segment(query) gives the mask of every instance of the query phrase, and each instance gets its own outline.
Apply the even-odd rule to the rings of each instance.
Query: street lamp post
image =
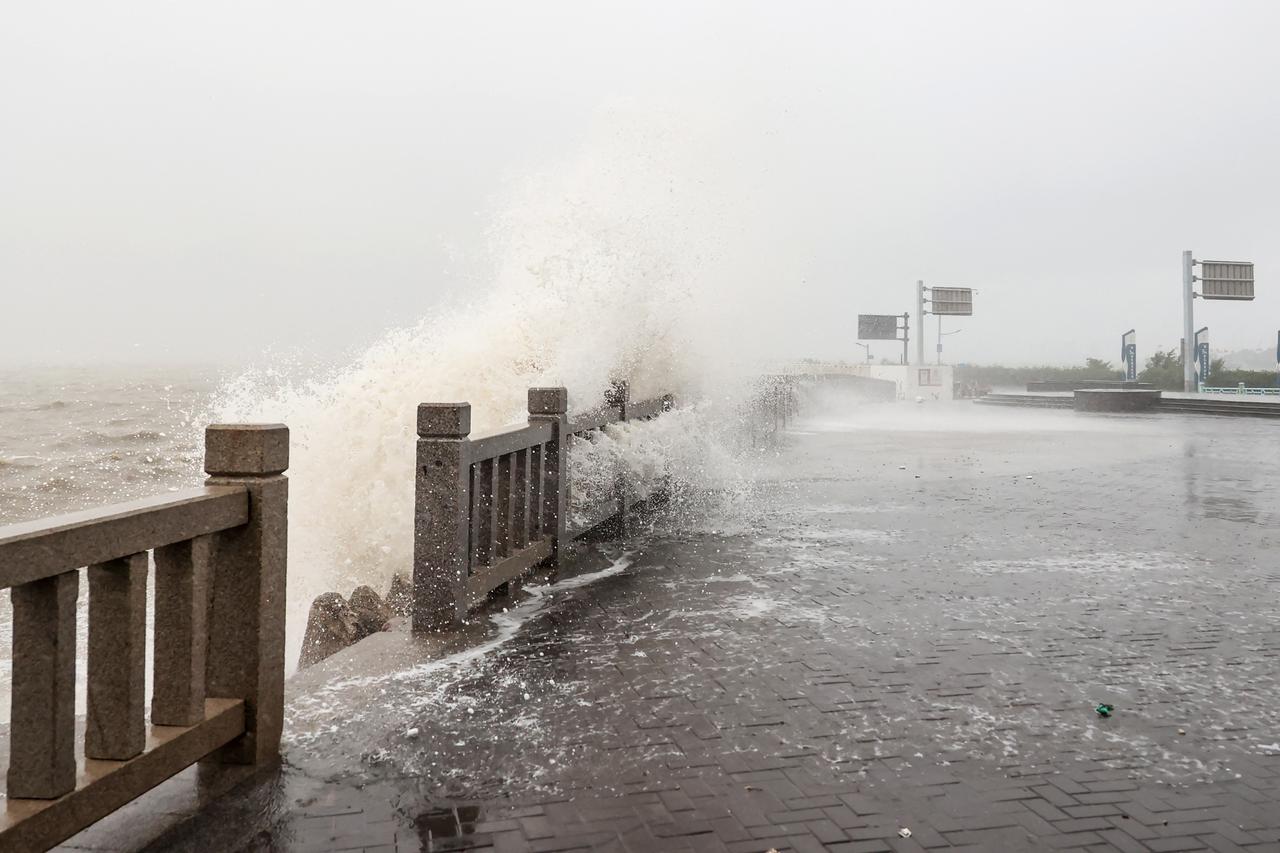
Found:
[[[941,326],[941,316],[939,316],[938,342],[937,347],[937,362],[938,366],[942,366],[942,353],[943,349],[942,340],[943,337],[961,333],[964,329],[958,329],[947,332],[943,332]]]

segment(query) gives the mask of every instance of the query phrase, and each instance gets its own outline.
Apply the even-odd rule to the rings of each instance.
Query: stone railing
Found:
[[[674,398],[670,394],[641,401],[631,401],[627,382],[615,382],[602,407],[576,416],[568,424],[570,453],[576,442],[589,442],[607,431],[609,426],[618,423],[650,420],[673,408]],[[588,506],[580,508],[580,521],[568,527],[567,534],[570,538],[578,538],[608,523],[615,523],[618,533],[626,534],[632,509],[636,502],[626,470],[620,469],[614,472],[612,494]]]
[[[418,426],[412,616],[414,631],[441,630],[461,620],[493,592],[510,594],[526,572],[555,558],[568,539],[615,517],[623,522],[632,504],[621,473],[613,497],[587,512],[592,521],[571,532],[568,526],[568,458],[573,442],[618,422],[653,418],[673,405],[671,396],[631,403],[625,384],[617,383],[603,407],[569,420],[567,391],[562,388],[535,388],[528,391],[528,422],[471,438],[469,403],[421,404],[418,410]]]
[[[1280,395],[1280,387],[1246,387],[1242,382],[1233,387],[1201,387],[1200,392],[1206,394],[1256,396],[1275,396]]]
[[[34,850],[50,848],[198,761],[262,765],[277,759],[283,714],[287,493],[288,429],[281,425],[213,425],[206,430],[205,487],[30,523],[0,527],[0,587],[12,589],[13,621],[11,708],[6,798],[0,818],[0,850]],[[82,762],[77,759],[76,676],[77,603],[81,568],[88,566],[87,706]],[[144,696],[148,551],[153,554],[155,569],[154,664],[149,726]]]
[[[741,421],[749,435],[751,446],[771,446],[790,422],[797,418],[799,411],[799,396],[798,391],[800,380],[795,374],[767,374],[759,378],[753,395],[741,410]]]

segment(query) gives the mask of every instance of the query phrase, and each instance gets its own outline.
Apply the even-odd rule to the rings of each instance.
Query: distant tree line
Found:
[[[1183,389],[1183,359],[1179,348],[1166,351],[1158,351],[1148,358],[1144,370],[1139,373],[1138,379],[1161,389],[1179,391]],[[1211,359],[1209,373],[1204,383],[1210,387],[1233,387],[1242,383],[1247,387],[1274,387],[1276,383],[1276,371],[1227,369],[1222,358]]]
[[[1123,373],[1110,362],[1094,358],[1088,358],[1083,366],[1061,366],[1047,365],[1023,367],[1011,367],[999,365],[958,365],[955,369],[956,380],[962,383],[972,383],[979,386],[999,387],[1004,386],[1024,386],[1031,381],[1065,381],[1086,379],[1099,380],[1123,380]]]
[[[956,381],[989,387],[1024,386],[1031,381],[1122,380],[1125,374],[1111,362],[1095,358],[1087,358],[1083,366],[1052,366],[1010,367],[999,365],[956,365]],[[1167,351],[1157,351],[1150,356],[1136,378],[1157,388],[1180,391],[1183,387],[1183,360],[1178,348]],[[1276,372],[1270,371],[1227,369],[1222,359],[1212,359],[1206,384],[1212,387],[1233,387],[1242,382],[1248,387],[1273,387],[1276,383]]]

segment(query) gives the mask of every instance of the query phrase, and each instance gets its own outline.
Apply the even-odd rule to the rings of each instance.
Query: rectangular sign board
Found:
[[[1252,262],[1202,261],[1201,269],[1202,298],[1225,300],[1254,300],[1254,266]]]
[[[870,315],[858,314],[858,340],[898,340],[898,323],[901,315]]]
[[[933,287],[930,290],[931,299],[929,312],[936,315],[973,315],[972,288],[955,288]]]
[[[1122,358],[1126,381],[1136,381],[1137,371],[1136,330],[1131,330],[1122,335]]]

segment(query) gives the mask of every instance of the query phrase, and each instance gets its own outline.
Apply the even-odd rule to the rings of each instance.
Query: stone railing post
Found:
[[[614,476],[615,484],[614,489],[618,506],[616,521],[619,536],[626,537],[629,528],[630,502],[626,465],[620,454],[616,461]],[[606,396],[606,405],[619,407],[621,421],[626,422],[628,418],[629,384],[626,380],[616,380],[612,383],[610,391]]]
[[[415,633],[445,629],[465,617],[467,606],[465,587],[469,554],[470,488],[470,451],[471,409],[468,403],[436,404],[419,404],[417,415],[417,455],[416,460],[412,626]]]
[[[289,431],[285,425],[210,425],[205,434],[205,467],[208,485],[237,485],[247,488],[249,499],[249,522],[217,535],[215,565],[210,589],[206,675],[207,696],[218,698],[244,699],[246,734],[204,760],[211,763],[262,764],[277,761],[282,730],[286,601],[288,480],[283,474],[289,464]]]
[[[568,450],[567,419],[568,397],[566,388],[531,388],[528,392],[528,417],[531,422],[551,422],[553,430],[552,439],[546,445],[544,460],[545,481],[542,512],[543,530],[553,536],[552,564],[558,564],[561,547],[567,540],[567,511],[569,503]]]
[[[13,622],[10,746],[7,786],[8,798],[55,799],[76,789],[75,726],[76,610],[80,573],[73,570],[12,588]]]

